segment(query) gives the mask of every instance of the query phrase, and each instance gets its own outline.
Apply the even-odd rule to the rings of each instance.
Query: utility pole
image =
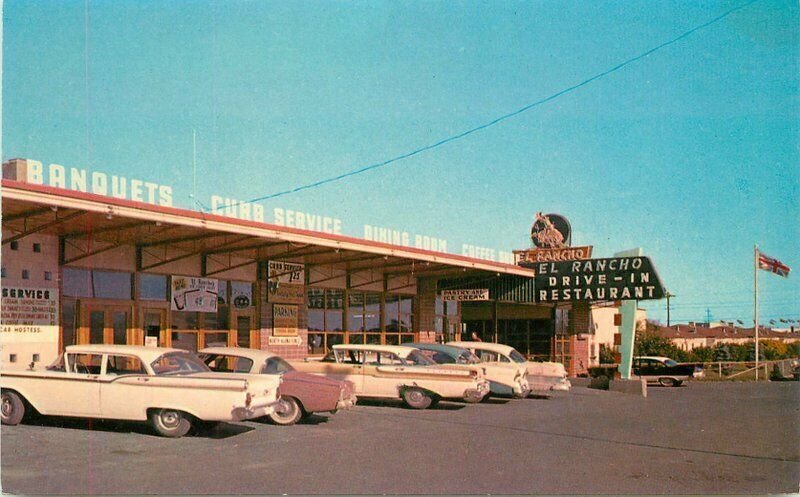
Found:
[[[706,311],[706,324],[709,328],[711,324],[711,313],[710,308],[707,308]]]
[[[667,303],[666,307],[667,309],[667,327],[671,326],[670,325],[670,299],[676,295],[672,294],[667,290],[665,296]]]

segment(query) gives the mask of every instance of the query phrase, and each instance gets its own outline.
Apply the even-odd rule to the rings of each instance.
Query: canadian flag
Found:
[[[787,277],[791,269],[787,265],[776,259],[768,256],[758,251],[758,268],[764,270],[771,272],[780,276]]]

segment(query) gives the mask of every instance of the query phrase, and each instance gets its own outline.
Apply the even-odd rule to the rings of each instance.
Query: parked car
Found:
[[[353,382],[357,398],[400,398],[411,408],[423,409],[433,406],[441,399],[455,399],[478,403],[489,391],[489,384],[478,367],[467,369],[436,364],[414,348],[403,346],[346,344],[334,345],[331,353],[320,361],[293,362],[294,367],[301,371]]]
[[[679,386],[685,381],[704,376],[702,368],[692,364],[680,364],[670,358],[654,356],[633,357],[632,371],[633,375],[644,379],[649,383],[657,383],[663,386]]]
[[[168,437],[184,436],[194,425],[208,427],[222,421],[239,421],[271,414],[278,405],[280,377],[242,374],[229,376],[213,373],[195,354],[179,349],[116,345],[77,345],[66,347],[65,353],[44,370],[7,371],[0,374],[0,386],[2,398],[2,424],[15,425],[22,420],[29,407],[43,415],[142,421],[148,421],[158,434]]]
[[[446,364],[463,368],[468,368],[480,365],[485,378],[490,382],[490,395],[512,396],[518,398],[527,397],[530,391],[525,371],[521,371],[515,363],[488,363],[482,364],[479,358],[468,349],[443,344],[429,343],[406,343],[405,346],[413,347],[419,349],[429,358],[438,364]]]
[[[558,390],[567,391],[571,388],[571,384],[567,377],[566,371],[563,364],[555,362],[537,362],[529,361],[515,349],[507,345],[483,342],[466,341],[448,342],[449,345],[470,349],[474,353],[485,363],[515,363],[523,366],[531,391],[541,391]]]
[[[291,425],[315,412],[328,412],[335,413],[339,410],[351,408],[356,402],[353,383],[346,381],[335,380],[298,371],[280,356],[267,351],[235,347],[209,347],[199,351],[198,355],[211,370],[220,373],[243,373],[277,375],[282,377],[280,401],[282,408],[271,413],[267,417],[272,423],[280,425]]]

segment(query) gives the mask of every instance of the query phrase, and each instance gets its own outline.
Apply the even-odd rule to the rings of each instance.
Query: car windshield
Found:
[[[476,364],[481,362],[479,358],[469,350],[465,350],[457,357],[457,364]]]
[[[262,372],[266,374],[281,374],[293,370],[293,367],[286,361],[280,357],[272,357],[267,359],[263,368]]]
[[[187,352],[169,352],[164,354],[151,363],[151,367],[156,375],[175,375],[208,372],[212,372],[201,360],[192,354]]]
[[[516,350],[512,349],[509,355],[512,360],[517,363],[523,363],[527,362],[526,358],[520,353]]]
[[[424,355],[418,350],[413,350],[415,351],[410,352],[406,359],[409,364],[426,366],[431,365],[435,365],[435,362]]]
[[[669,367],[672,367],[677,366],[678,363],[675,361],[671,359],[666,359],[664,362],[665,365]]]

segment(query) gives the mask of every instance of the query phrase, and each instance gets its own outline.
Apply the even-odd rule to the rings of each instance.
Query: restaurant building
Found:
[[[223,345],[268,349],[293,360],[322,354],[337,343],[398,344],[410,342],[477,338],[510,344],[531,357],[563,361],[573,375],[589,365],[588,352],[580,348],[589,333],[589,304],[537,304],[524,296],[533,289],[534,270],[517,265],[297,228],[171,207],[171,189],[140,181],[76,173],[54,186],[40,180],[41,163],[15,158],[3,164],[2,199],[2,360],[5,367],[27,368],[32,363],[49,363],[66,345],[89,343],[137,344],[197,350],[206,346]],[[491,300],[444,299],[465,280],[491,291]],[[510,281],[515,288],[502,293]]]

